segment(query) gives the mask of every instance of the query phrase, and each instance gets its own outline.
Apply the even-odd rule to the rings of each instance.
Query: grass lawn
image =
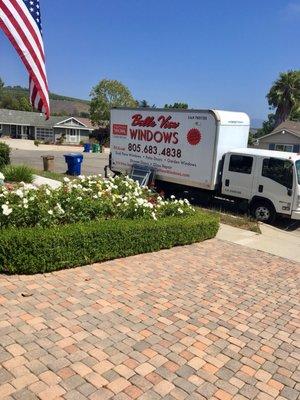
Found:
[[[61,173],[47,171],[39,170],[34,170],[34,174],[47,178],[59,181],[63,181],[64,177],[67,177],[71,179],[74,177],[71,177],[65,174]]]
[[[204,213],[218,215],[221,223],[242,229],[247,230],[258,233],[261,233],[259,226],[258,221],[257,221],[246,215],[236,215],[226,212],[215,209],[209,209],[201,207],[196,207],[199,209]]]
[[[244,229],[248,231],[259,233],[261,233],[261,231],[259,227],[258,221],[246,215],[238,215],[221,210],[215,209],[214,208],[210,209],[201,207],[195,207],[205,213],[209,214],[213,214],[219,216],[221,224],[222,223],[223,224],[232,226],[236,228]]]

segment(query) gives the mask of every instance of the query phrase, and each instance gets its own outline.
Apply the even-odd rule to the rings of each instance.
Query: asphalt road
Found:
[[[46,151],[29,150],[13,149],[11,156],[11,160],[13,164],[24,164],[32,167],[38,170],[43,170],[43,164],[42,155],[52,155],[55,157],[54,166],[54,172],[65,173],[67,168],[66,165],[64,155],[67,151]],[[104,168],[108,163],[108,154],[92,153],[83,153],[82,174],[86,175],[99,174],[104,174]]]

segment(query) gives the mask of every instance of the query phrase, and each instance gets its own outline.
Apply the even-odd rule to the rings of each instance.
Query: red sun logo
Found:
[[[198,129],[194,128],[192,129],[190,129],[187,135],[187,139],[188,143],[192,145],[196,145],[200,143],[202,136],[201,132]]]

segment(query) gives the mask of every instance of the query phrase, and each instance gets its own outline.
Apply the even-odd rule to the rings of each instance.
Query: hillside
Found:
[[[51,115],[57,114],[64,115],[85,116],[87,117],[89,113],[89,101],[70,97],[65,96],[53,93],[50,92],[49,97],[50,97]],[[19,99],[23,97],[27,98],[29,97],[29,93],[28,89],[20,86],[5,86],[2,91],[2,96],[9,96],[15,99]]]

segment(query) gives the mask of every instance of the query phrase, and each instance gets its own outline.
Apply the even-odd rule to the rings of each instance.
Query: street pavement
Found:
[[[65,173],[67,169],[65,161],[64,154],[70,153],[70,151],[62,150],[50,150],[45,148],[37,150],[33,149],[31,150],[13,149],[11,155],[11,160],[13,164],[22,164],[30,166],[38,170],[43,170],[43,163],[42,156],[51,155],[55,157],[54,164],[54,172]],[[79,151],[84,157],[82,165],[82,174],[88,175],[95,174],[104,174],[104,168],[108,163],[108,154],[98,153],[82,153],[82,149],[79,147]],[[78,153],[78,147],[72,150]]]
[[[32,276],[0,276],[0,391],[2,400],[34,399],[97,400],[113,399],[118,400],[198,399],[227,400],[299,400],[300,381],[297,330],[299,326],[299,272],[300,264],[238,245],[214,239],[203,243],[48,274]]]

